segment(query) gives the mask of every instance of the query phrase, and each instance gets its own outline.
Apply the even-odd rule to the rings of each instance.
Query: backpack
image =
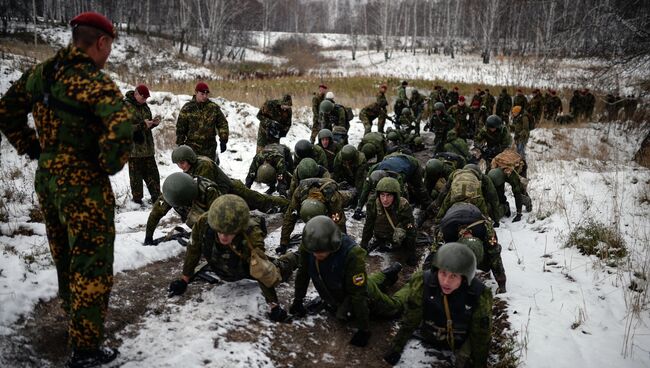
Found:
[[[339,104],[337,104],[334,106],[344,109],[345,113],[346,122],[350,122],[354,118],[354,114],[351,107],[345,107]]]
[[[464,169],[456,170],[452,175],[451,184],[449,195],[452,203],[464,201],[482,196],[481,187],[481,183],[480,181],[472,170]]]
[[[520,172],[524,165],[524,162],[521,156],[515,151],[511,149],[506,149],[494,157],[491,162],[491,168],[501,168],[507,176],[513,171]]]

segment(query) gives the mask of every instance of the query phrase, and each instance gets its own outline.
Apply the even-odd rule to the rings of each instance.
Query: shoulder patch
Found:
[[[360,286],[364,285],[366,280],[365,273],[360,273],[358,274],[357,274],[352,277],[352,281],[355,286]]]

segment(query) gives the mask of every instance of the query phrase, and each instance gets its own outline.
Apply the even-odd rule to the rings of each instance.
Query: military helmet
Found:
[[[327,208],[324,203],[314,198],[308,198],[302,201],[299,214],[302,221],[306,223],[311,219],[317,216],[322,215],[327,215]]]
[[[428,160],[425,166],[425,172],[428,177],[433,177],[442,175],[444,171],[444,163],[440,160],[435,158],[433,159]]]
[[[302,234],[302,243],[307,251],[312,252],[335,252],[341,247],[342,239],[342,234],[339,228],[329,216],[319,215],[309,220],[304,227]]]
[[[314,178],[318,176],[319,170],[319,166],[315,160],[311,158],[305,158],[300,161],[297,167],[297,175],[299,180],[310,178]]]
[[[227,194],[219,197],[213,202],[208,211],[208,223],[211,228],[216,231],[223,234],[237,234],[247,229],[250,217],[249,208],[246,202],[239,196],[231,194]]]
[[[197,184],[191,176],[185,173],[180,172],[176,172],[167,177],[162,186],[163,197],[167,203],[173,207],[189,207],[198,195],[198,188]]]
[[[283,105],[292,106],[292,98],[290,94],[285,94],[282,99],[281,101]]]
[[[322,101],[319,106],[319,112],[322,113],[329,113],[333,110],[335,106],[333,102],[327,99],[326,99]]]
[[[181,161],[186,161],[190,163],[190,164],[194,164],[197,160],[197,156],[193,149],[186,145],[182,145],[172,150],[172,162],[177,165]]]
[[[476,164],[467,164],[462,168],[465,170],[470,170],[474,172],[476,174],[477,178],[481,179],[482,177],[482,173],[480,167]]]
[[[256,181],[270,185],[276,182],[276,169],[271,165],[267,163],[263,163],[257,170],[256,177]]]
[[[448,142],[451,141],[456,140],[454,139],[458,138],[457,133],[455,129],[448,130],[446,138]]]
[[[418,136],[416,136],[413,141],[414,145],[416,146],[420,146],[424,144],[424,141],[422,137]]]
[[[341,150],[341,159],[345,161],[352,161],[356,159],[358,151],[357,150],[353,145],[347,144]]]
[[[367,159],[369,159],[375,156],[377,152],[376,148],[373,144],[369,143],[365,143],[361,148],[362,153],[363,152]]]
[[[389,141],[399,141],[400,139],[399,133],[397,131],[393,130],[386,134],[386,139]]]
[[[484,256],[484,249],[482,240],[473,236],[468,237],[464,237],[458,240],[458,242],[467,245],[474,255],[477,261],[477,264],[481,264]]]
[[[374,182],[373,186],[377,186],[375,185],[382,179],[389,176],[388,172],[384,170],[375,170],[370,173],[369,178],[372,184]]]
[[[502,122],[501,118],[499,116],[495,115],[491,115],[487,118],[486,122],[486,126],[489,128],[497,128],[501,126]]]
[[[324,138],[330,138],[330,140],[333,140],[334,137],[332,131],[328,129],[321,129],[318,134],[318,138],[319,142]]]
[[[456,242],[451,242],[440,247],[435,256],[433,264],[437,269],[459,274],[464,275],[469,285],[474,277],[477,265],[476,257],[470,248],[464,244]]]
[[[411,115],[412,113],[411,109],[407,107],[406,107],[402,109],[401,114],[404,115]]]
[[[376,190],[378,193],[383,192],[392,193],[396,195],[396,196],[400,196],[401,192],[400,184],[398,180],[394,178],[390,177],[384,177],[377,183]]]
[[[444,103],[440,102],[436,102],[434,105],[434,110],[438,110],[443,112],[445,111],[445,107]]]
[[[303,139],[297,142],[295,146],[295,151],[296,155],[300,158],[313,157],[314,153],[313,152],[313,145],[309,140]]]
[[[488,173],[488,175],[496,187],[498,187],[504,184],[505,182],[505,176],[503,170],[500,168],[493,168],[495,169],[491,169]]]

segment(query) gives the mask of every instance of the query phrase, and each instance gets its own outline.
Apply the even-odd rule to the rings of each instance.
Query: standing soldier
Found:
[[[210,90],[207,84],[203,82],[198,82],[195,88],[195,94],[192,99],[183,106],[178,117],[176,127],[176,144],[190,146],[198,155],[202,155],[207,157],[219,164],[219,159],[216,150],[217,148],[216,137],[218,133],[220,150],[223,153],[226,149],[229,136],[229,131],[228,122],[226,118],[218,105],[209,99]]]
[[[550,94],[546,100],[545,111],[545,119],[548,121],[554,121],[558,114],[561,114],[563,110],[562,103],[561,99],[557,96],[557,92],[552,89],[549,90]]]
[[[405,80],[401,82],[401,86],[398,89],[398,94],[397,99],[394,105],[395,121],[399,121],[399,117],[403,108],[409,107],[409,101],[406,93],[406,89],[409,83]],[[379,132],[383,132],[383,130]]]
[[[569,103],[570,113],[575,119],[580,119],[583,114],[582,105],[583,107],[582,98],[579,91],[578,90],[574,90],[573,95]]]
[[[529,102],[526,109],[532,119],[529,122],[529,129],[533,130],[539,121],[542,115],[544,103],[539,89],[535,89],[533,92],[533,96]]]
[[[508,93],[506,88],[503,88],[499,97],[497,101],[495,114],[500,117],[507,127],[509,120],[509,115],[513,104],[511,96]]]
[[[285,94],[281,100],[267,100],[260,109],[257,115],[259,122],[259,126],[257,140],[257,150],[258,154],[267,144],[279,143],[281,137],[285,137],[291,127],[292,107],[292,100],[291,95]]]
[[[370,133],[372,128],[372,123],[374,119],[378,119],[378,132],[383,134],[385,121],[388,118],[386,110],[386,105],[382,104],[386,101],[379,102],[377,101],[371,104],[366,106],[361,110],[359,115],[360,119],[364,126],[364,134]]]
[[[501,119],[497,115],[492,115],[487,118],[485,127],[481,128],[477,134],[474,142],[476,146],[480,147],[482,154],[482,158],[488,163],[497,155],[512,145],[512,138],[507,127],[503,126]]]
[[[513,106],[521,106],[524,111],[527,107],[528,101],[525,95],[524,94],[522,89],[517,89],[516,94],[516,95],[513,100]]]
[[[272,144],[266,146],[261,152],[255,155],[249,169],[245,184],[247,188],[251,188],[254,180],[268,185],[269,187],[266,193],[271,194],[277,190],[280,195],[286,197],[290,181],[290,174],[287,168],[284,152],[282,150],[282,146],[278,144]]]
[[[448,108],[452,106],[457,104],[459,99],[459,88],[455,85],[452,90],[448,93],[446,102],[445,100],[444,102],[447,109]]]
[[[530,123],[528,115],[525,111],[522,112],[521,106],[515,106],[512,110],[512,115],[513,119],[512,124],[512,129],[514,133],[514,140],[516,145],[516,149],[518,154],[525,158],[525,147],[527,143],[529,136],[529,127]]]
[[[587,119],[591,119],[592,117],[595,106],[595,97],[590,91],[588,88],[584,88],[583,90],[584,112]]]
[[[424,128],[425,131],[430,130],[435,133],[434,142],[434,152],[442,152],[444,145],[446,142],[446,137],[449,130],[454,129],[455,125],[454,119],[446,114],[444,104],[440,102],[436,102],[434,105],[434,114],[430,117],[429,121]],[[459,97],[459,104],[464,102],[464,96]]]
[[[487,109],[488,116],[494,114],[494,107],[496,103],[496,100],[494,96],[490,94],[489,88],[488,90],[486,87],[485,91],[485,95],[483,97],[483,104]]]
[[[113,281],[114,225],[115,203],[109,176],[118,173],[127,161],[132,143],[131,114],[118,87],[102,69],[110,54],[113,41],[117,36],[111,21],[99,13],[85,12],[71,19],[72,41],[70,45],[59,50],[55,56],[29,69],[9,89],[0,101],[0,129],[19,153],[39,160],[35,178],[35,188],[44,218],[49,245],[57,271],[59,294],[63,308],[69,319],[67,336],[72,352],[67,365],[71,367],[92,367],[113,361],[118,353],[116,349],[101,347],[104,333],[104,323]],[[27,117],[30,112],[33,116],[36,131],[29,127]]]
[[[322,129],[318,134],[318,141],[317,146],[321,147],[325,154],[327,158],[327,163],[326,168],[332,173],[334,165],[334,160],[341,148],[339,144],[334,141],[334,136],[332,132],[328,129]]]
[[[476,128],[472,123],[472,118],[473,112],[471,108],[466,105],[464,96],[459,96],[458,104],[449,108],[448,113],[450,117],[454,120],[454,127],[459,137],[467,139],[471,139],[474,134],[474,129]]]
[[[419,123],[421,119],[425,106],[426,102],[424,96],[420,94],[417,89],[413,89],[411,94],[410,107],[411,111],[413,112],[413,116],[416,122],[418,129],[415,133],[419,134]],[[398,121],[400,120],[395,120]]]
[[[127,91],[124,102],[132,109],[133,119],[133,144],[129,158],[129,171],[130,185],[132,193],[132,201],[138,204],[142,204],[143,192],[143,180],[147,186],[152,201],[155,201],[160,195],[160,178],[158,169],[154,158],[155,152],[154,142],[151,130],[160,124],[160,118],[153,119],[149,107],[146,102],[150,94],[147,86],[140,84],[132,91]]]
[[[313,144],[320,129],[325,128],[319,124],[319,115],[321,112],[320,106],[324,99],[327,92],[328,87],[323,84],[319,85],[319,89],[318,93],[314,93],[312,99],[312,112],[313,114],[312,121],[311,135],[310,140]]]
[[[376,97],[376,102],[381,106],[385,106],[384,110],[387,110],[388,102],[388,101],[385,94],[387,90],[387,86],[386,84],[382,84],[379,88],[379,90]],[[378,125],[381,124],[383,127],[385,123],[385,118],[380,116],[379,120]]]

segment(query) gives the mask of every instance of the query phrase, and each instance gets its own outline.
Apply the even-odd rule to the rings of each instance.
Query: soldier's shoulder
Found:
[[[400,210],[404,210],[412,208],[411,207],[409,201],[404,197],[400,197],[399,208]]]

